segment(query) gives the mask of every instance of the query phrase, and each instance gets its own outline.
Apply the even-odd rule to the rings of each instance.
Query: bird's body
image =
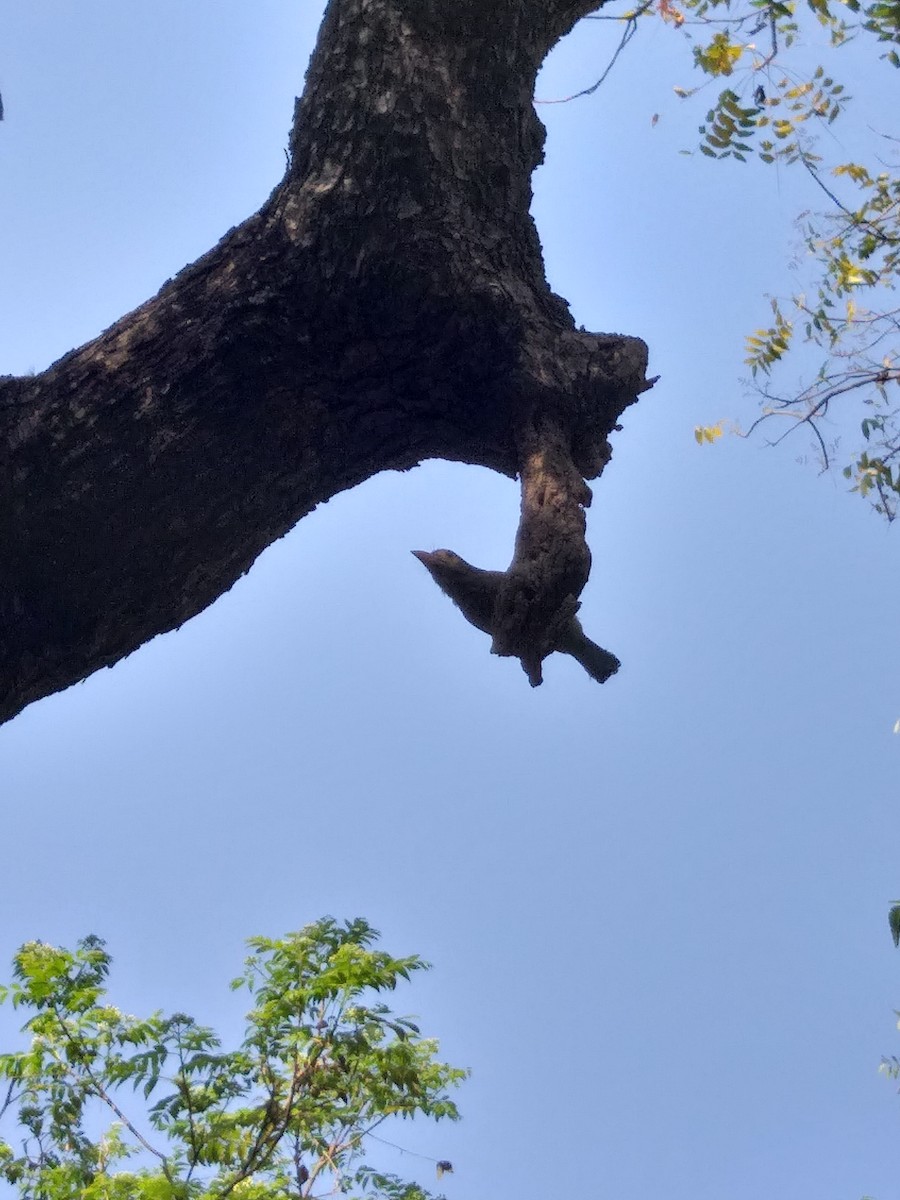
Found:
[[[503,573],[499,571],[490,571],[474,567],[451,550],[441,549],[432,552],[414,551],[414,555],[424,565],[443,592],[451,598],[469,622],[485,633],[493,634],[492,624],[496,598],[503,579]]]
[[[418,551],[412,552],[426,568],[443,592],[450,597],[470,623],[491,636],[495,634],[495,610],[498,595],[506,577],[503,572],[480,569],[471,565],[454,552],[445,548],[430,552]],[[616,657],[589,639],[585,634],[579,620],[573,614],[563,626],[552,649],[573,656],[592,678],[602,683],[618,670],[620,663]],[[539,669],[535,678],[528,672],[533,684],[540,682]]]

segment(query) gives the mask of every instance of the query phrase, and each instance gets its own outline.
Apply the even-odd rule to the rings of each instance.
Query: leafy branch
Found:
[[[832,51],[860,39],[873,38],[888,66],[900,67],[900,2],[881,0],[865,5],[859,0],[653,0],[619,14],[605,11],[593,19],[625,21],[625,34],[597,82],[565,99],[572,100],[595,93],[636,31],[655,18],[689,39],[694,67],[706,78],[701,85],[673,89],[686,102],[718,80],[725,84],[699,124],[698,151],[708,159],[803,167],[828,207],[805,216],[802,231],[809,286],[804,292],[772,301],[773,320],[747,337],[747,359],[763,409],[751,431],[775,416],[790,418],[786,430],[774,439],[776,443],[803,426],[812,433],[823,469],[835,462],[835,446],[822,424],[853,397],[863,408],[856,447],[837,461],[852,488],[891,521],[900,509],[900,311],[891,301],[900,275],[900,174],[896,163],[879,163],[881,170],[855,161],[826,164],[817,151],[818,134],[842,117],[850,99],[843,84],[821,64],[810,68],[795,49],[813,44],[816,30],[824,32]],[[818,370],[809,384],[795,378],[786,388],[775,390],[765,380],[783,369],[801,345],[819,354]],[[715,441],[723,429],[722,422],[695,430],[699,442]],[[896,159],[897,137],[883,134]]]

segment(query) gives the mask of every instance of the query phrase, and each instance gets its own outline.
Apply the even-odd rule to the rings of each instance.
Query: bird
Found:
[[[505,572],[486,570],[473,566],[452,550],[439,549],[432,551],[412,551],[413,555],[423,564],[439,587],[457,606],[468,621],[483,632],[494,635],[494,616],[497,597],[505,579]],[[595,681],[603,683],[618,671],[621,664],[615,656],[592,641],[586,636],[579,620],[574,615],[563,625],[551,650],[571,655]],[[528,670],[533,687],[540,683],[540,673]]]

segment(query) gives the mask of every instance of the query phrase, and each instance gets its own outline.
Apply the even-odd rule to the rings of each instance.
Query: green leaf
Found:
[[[895,902],[889,911],[889,922],[891,934],[895,947],[900,947],[900,902]]]

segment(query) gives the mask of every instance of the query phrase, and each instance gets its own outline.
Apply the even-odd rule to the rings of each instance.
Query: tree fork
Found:
[[[384,469],[406,469],[435,457],[482,465],[523,480],[522,522],[497,609],[495,650],[519,656],[532,678],[588,577],[590,558],[584,539],[585,480],[598,476],[610,455],[608,438],[623,410],[646,388],[646,346],[636,338],[577,331],[566,306],[546,283],[538,237],[529,213],[532,169],[541,161],[544,132],[531,104],[536,73],[546,53],[597,0],[330,0],[295,115],[287,173],[260,211],[103,334],[34,377],[0,377],[0,720],[114,662],[201,611],[246,572],[258,554],[322,501]]]

